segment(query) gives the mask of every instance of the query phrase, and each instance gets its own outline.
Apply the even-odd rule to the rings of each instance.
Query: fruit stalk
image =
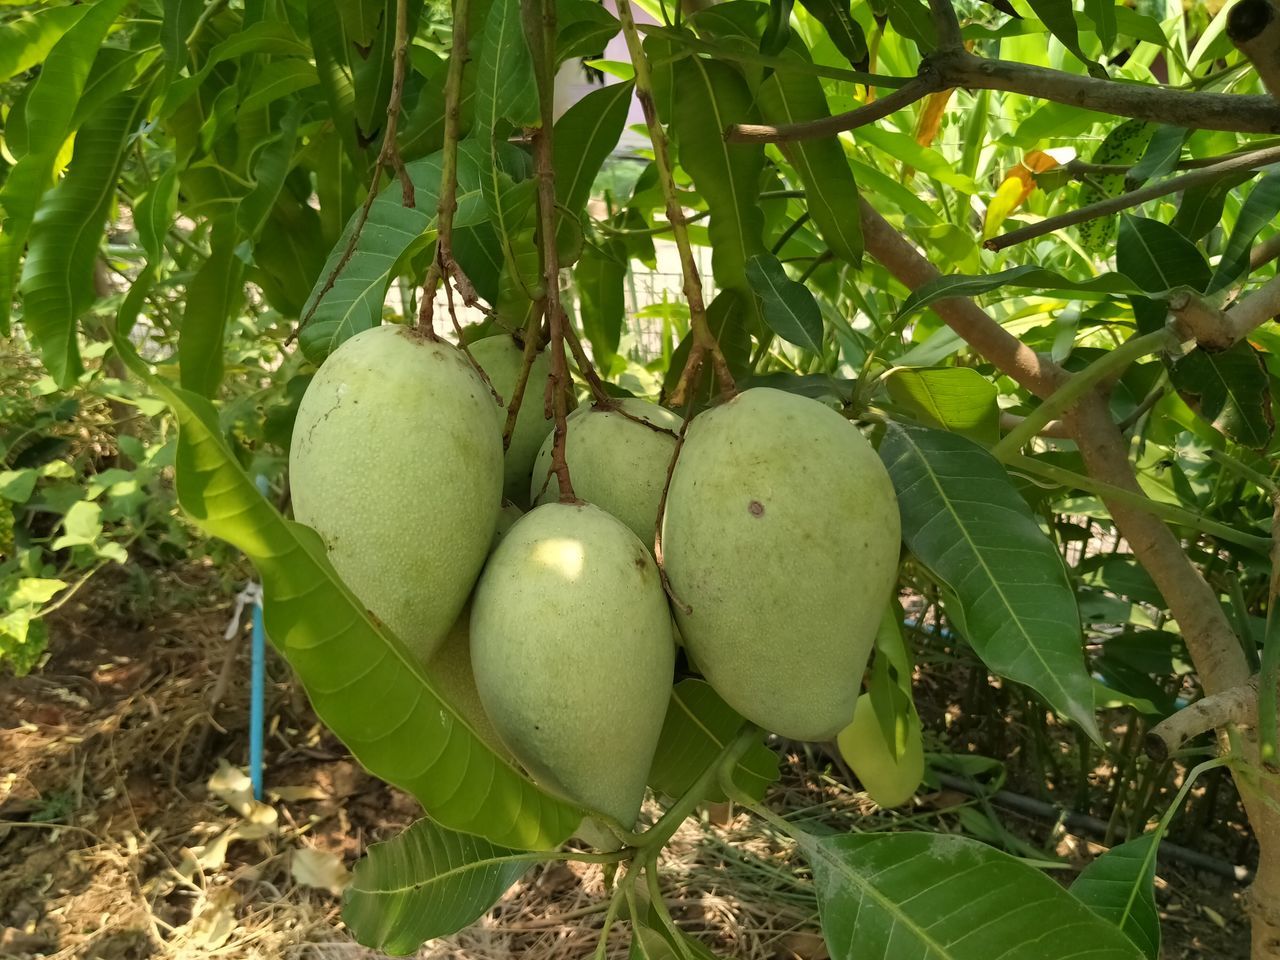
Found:
[[[503,434],[503,446],[504,452],[509,449],[533,364],[538,353],[538,346],[540,319],[536,311],[531,314],[527,325],[523,333],[523,350],[522,365],[511,395],[507,400],[507,411]]]

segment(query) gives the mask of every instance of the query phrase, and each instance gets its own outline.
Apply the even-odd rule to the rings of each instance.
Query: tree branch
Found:
[[[951,0],[929,0],[929,4],[938,39],[939,49],[950,50],[958,50],[963,49],[963,41],[960,24],[955,10]]]
[[[1254,66],[1265,87],[1275,99],[1280,100],[1280,12],[1271,0],[1239,0],[1228,13],[1226,31],[1233,44]]]
[[[726,129],[724,136],[727,142],[742,143],[769,143],[790,142],[834,136],[841,132],[855,129],[883,118],[943,88],[936,75],[922,66],[922,73],[906,85],[872,102],[847,112],[814,120],[779,125],[753,124],[735,124]]]
[[[1280,257],[1280,233],[1276,233],[1251,249],[1249,261],[1250,271],[1255,270],[1266,264]]]
[[[1272,147],[1239,155],[1185,174],[1156,182],[1135,190],[1082,207],[1003,234],[985,241],[984,248],[997,251],[1060,229],[1109,215],[1159,197],[1181,192],[1216,180],[1233,173],[1254,170],[1280,161],[1280,147]]]
[[[1231,724],[1255,727],[1257,722],[1257,703],[1258,679],[1255,675],[1246,684],[1204,697],[1156,724],[1147,734],[1144,744],[1147,754],[1157,760],[1164,760],[1183,746],[1186,742],[1203,733]]]
[[[1182,335],[1187,339],[1194,339],[1201,348],[1210,351],[1225,350],[1247,337],[1250,332],[1264,323],[1280,315],[1280,274],[1239,300],[1233,308],[1225,311],[1218,309],[1197,294],[1184,292],[1175,295],[1169,302],[1169,308]]]

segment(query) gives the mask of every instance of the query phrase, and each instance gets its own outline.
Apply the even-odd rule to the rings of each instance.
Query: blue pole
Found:
[[[265,635],[262,606],[254,602],[252,610],[252,660],[250,716],[250,775],[254,799],[263,800],[263,759],[265,680]]]

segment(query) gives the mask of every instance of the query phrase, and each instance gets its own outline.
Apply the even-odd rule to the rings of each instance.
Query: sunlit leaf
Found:
[[[1154,890],[1156,852],[1161,832],[1157,830],[1111,848],[1088,864],[1070,887],[1071,893],[1096,913],[1124,931],[1131,941],[1139,947],[1149,960],[1159,960],[1161,934]]]

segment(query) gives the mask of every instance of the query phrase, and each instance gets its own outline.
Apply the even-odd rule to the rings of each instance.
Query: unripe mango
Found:
[[[540,784],[592,810],[612,816],[629,828],[636,821],[671,691],[674,657],[670,615],[656,565],[646,549],[623,524],[593,504],[553,504],[538,506],[515,523],[494,551],[481,577],[472,603],[471,644],[475,681],[485,710],[503,741]]]
[[[426,665],[426,671],[437,692],[455,711],[464,722],[495,752],[502,756],[509,756],[507,749],[498,736],[488,716],[485,712],[476,687],[471,660],[469,627],[470,611],[469,605],[462,612],[431,659]]]
[[[545,416],[545,396],[549,374],[549,362],[545,352],[538,352],[533,361],[510,442],[505,454],[503,497],[523,508],[529,504],[529,485],[535,459],[544,439],[552,429],[553,422]],[[523,348],[509,335],[505,333],[481,339],[469,345],[471,355],[489,377],[494,388],[502,398],[504,405],[498,408],[499,432],[504,428],[508,410],[523,363]]]
[[[784,737],[817,741],[835,735],[851,717],[879,622],[896,579],[900,532],[899,513],[892,484],[875,451],[850,422],[817,401],[769,388],[754,388],[693,420],[673,475],[663,522],[664,564],[677,603],[677,618],[684,644],[715,690],[743,716]]]
[[[488,553],[500,506],[503,468],[501,440],[495,429],[492,397],[466,358],[448,343],[425,339],[407,327],[388,325],[369,329],[344,342],[320,367],[300,403],[290,456],[290,481],[295,517],[319,532],[338,573],[360,600],[425,663],[460,614]]]
[[[643,399],[627,398],[618,402],[619,410],[606,410],[583,406],[574,412],[568,423],[565,454],[575,495],[606,510],[628,527],[651,549],[656,530],[658,509],[670,460],[682,419],[665,408]],[[553,473],[550,477],[554,434],[546,436],[533,470],[531,496],[541,504],[559,499],[559,482]],[[658,431],[627,417],[624,413],[663,429]]]
[[[897,758],[885,738],[869,694],[864,694],[858,699],[852,722],[838,734],[837,744],[841,754],[869,796],[882,808],[898,807],[911,799],[924,776],[924,759],[920,723],[914,713],[910,718],[903,755]]]

